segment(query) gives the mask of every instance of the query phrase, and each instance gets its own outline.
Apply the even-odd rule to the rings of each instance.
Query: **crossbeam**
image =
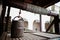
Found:
[[[31,4],[27,4],[27,6],[26,10],[32,12],[39,14],[47,15],[52,16],[57,16],[59,14],[52,13],[52,12],[47,10],[47,9],[37,6]]]
[[[54,19],[52,22],[53,23],[51,23],[46,31],[47,32],[48,32],[50,28],[51,28],[55,21]]]
[[[9,6],[17,7],[17,8],[28,11],[39,14],[47,15],[52,16],[56,16],[59,15],[54,13],[50,11],[49,11],[46,9],[39,6],[34,5],[26,3],[20,3],[12,2]],[[12,5],[13,4],[15,5]]]

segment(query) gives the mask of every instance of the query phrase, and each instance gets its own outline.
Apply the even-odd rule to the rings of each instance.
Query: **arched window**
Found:
[[[33,25],[33,30],[36,31],[40,31],[40,20],[34,20]]]
[[[27,28],[28,28],[28,23],[27,19],[22,18],[24,19],[24,27]]]

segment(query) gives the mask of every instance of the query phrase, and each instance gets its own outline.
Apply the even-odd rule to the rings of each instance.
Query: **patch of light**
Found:
[[[60,6],[60,2],[59,2],[54,5],[59,6]]]
[[[18,16],[19,12],[19,9],[15,8],[12,8],[11,6],[10,15],[12,18],[10,19],[12,19],[17,16]]]
[[[50,16],[44,15],[42,15],[42,31],[45,32],[45,24],[47,21],[50,22]]]
[[[46,8],[49,12],[50,11],[52,6],[50,6]]]
[[[28,29],[33,30],[33,22],[35,18],[34,17],[34,13],[29,12],[25,11],[22,10],[21,13],[20,17],[21,16],[22,18],[26,18],[28,22]]]

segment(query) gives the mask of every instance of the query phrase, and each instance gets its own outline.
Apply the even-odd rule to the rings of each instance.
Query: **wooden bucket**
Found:
[[[24,27],[24,21],[21,17],[19,20],[13,20],[12,22],[11,33],[11,37],[14,38],[18,38],[23,37],[23,35],[24,31],[23,33]]]

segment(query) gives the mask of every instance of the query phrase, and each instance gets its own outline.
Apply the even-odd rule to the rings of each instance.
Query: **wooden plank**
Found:
[[[33,35],[29,33],[24,33],[24,36],[20,39],[23,40],[48,40],[45,38],[41,37],[34,35]],[[16,39],[15,37],[14,39]]]
[[[40,32],[36,33],[31,33],[34,35],[36,35],[41,37],[45,37],[49,39],[58,38],[60,38],[60,35],[53,34],[45,33]]]
[[[60,38],[60,35],[52,34],[39,32],[36,32],[32,33],[34,32],[30,33],[26,33],[22,34],[25,35],[21,38],[11,38],[11,34],[9,33],[8,35],[7,32],[4,32],[3,37],[1,37],[3,40],[5,40],[5,39],[8,40],[20,40],[18,39],[25,40],[50,40],[51,39],[52,40],[56,38]],[[7,35],[6,36],[6,34],[7,34]],[[3,38],[4,38],[4,39],[3,39]]]

